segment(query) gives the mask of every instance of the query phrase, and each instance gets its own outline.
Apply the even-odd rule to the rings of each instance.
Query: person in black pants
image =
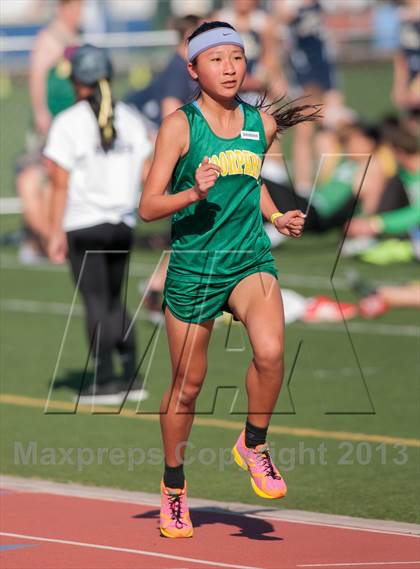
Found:
[[[86,310],[88,338],[91,342],[91,351],[95,356],[96,373],[100,388],[101,395],[110,395],[121,392],[121,387],[114,380],[114,373],[112,357],[113,350],[116,349],[120,355],[123,368],[123,377],[129,380],[135,376],[137,364],[136,351],[136,341],[134,327],[130,326],[131,319],[121,298],[126,274],[128,257],[133,241],[133,230],[123,223],[116,224],[105,223],[92,227],[67,232],[68,256],[75,284],[82,295]],[[93,386],[87,386],[82,395],[89,395],[93,390]]]
[[[125,308],[125,286],[141,183],[151,148],[143,121],[125,103],[113,103],[110,85],[112,70],[111,63],[105,51],[90,45],[79,47],[71,59],[73,81],[78,99],[77,103],[56,117],[51,128],[44,154],[50,164],[53,192],[48,254],[53,263],[63,263],[68,256],[75,284],[82,296],[85,308],[88,340],[95,367],[95,381],[90,385],[84,385],[78,399],[82,404],[93,400],[99,403],[119,404],[127,397],[138,401],[147,397],[140,378],[136,377],[138,363],[136,346],[135,329]],[[115,377],[113,357],[116,352],[120,358],[123,370],[122,378]]]

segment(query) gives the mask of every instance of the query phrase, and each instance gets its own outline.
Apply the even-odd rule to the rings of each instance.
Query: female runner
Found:
[[[172,215],[172,250],[164,292],[164,309],[172,368],[172,382],[161,402],[161,425],[165,457],[165,469],[161,487],[162,496],[160,531],[166,537],[192,537],[193,530],[188,510],[183,464],[184,449],[193,423],[195,404],[206,374],[208,345],[215,318],[227,310],[246,327],[253,351],[253,358],[247,371],[248,415],[245,429],[241,432],[233,450],[236,462],[250,473],[252,487],[260,497],[281,499],[286,493],[285,482],[272,462],[266,442],[267,429],[280,389],[283,373],[284,324],[282,300],[277,282],[277,272],[270,250],[270,242],[263,228],[261,212],[285,235],[299,237],[303,231],[304,215],[301,211],[278,212],[260,178],[262,159],[277,133],[299,122],[317,118],[317,109],[307,106],[277,110],[270,116],[236,97],[246,73],[246,59],[241,37],[229,24],[217,21],[203,23],[188,37],[188,71],[201,88],[198,98],[170,115],[164,120],[157,138],[153,162],[145,184],[139,208],[140,217],[147,222]],[[171,182],[170,193],[164,192]]]

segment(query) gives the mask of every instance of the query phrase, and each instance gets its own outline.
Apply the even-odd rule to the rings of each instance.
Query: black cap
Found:
[[[112,79],[112,63],[106,50],[89,44],[85,44],[76,50],[71,58],[72,70],[71,76],[73,80],[83,85],[92,86],[102,79]]]

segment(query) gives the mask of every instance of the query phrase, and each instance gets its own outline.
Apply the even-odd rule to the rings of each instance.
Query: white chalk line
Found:
[[[248,566],[212,561],[196,558],[192,558],[162,553],[153,552],[145,550],[128,548],[81,542],[69,540],[52,538],[5,532],[0,532],[0,535],[7,537],[60,544],[102,550],[140,555],[150,557],[154,557],[179,561],[187,562],[214,567],[222,567],[230,569],[262,569],[254,566]]]

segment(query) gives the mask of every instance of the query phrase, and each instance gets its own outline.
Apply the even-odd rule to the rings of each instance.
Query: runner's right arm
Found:
[[[188,151],[189,143],[189,126],[183,111],[176,111],[164,120],[158,134],[152,164],[144,186],[139,206],[139,215],[143,221],[152,221],[166,217],[206,197],[208,192],[215,182],[221,169],[216,165],[204,160],[196,170],[196,185],[174,194],[166,193],[172,177],[173,172],[180,157]]]

